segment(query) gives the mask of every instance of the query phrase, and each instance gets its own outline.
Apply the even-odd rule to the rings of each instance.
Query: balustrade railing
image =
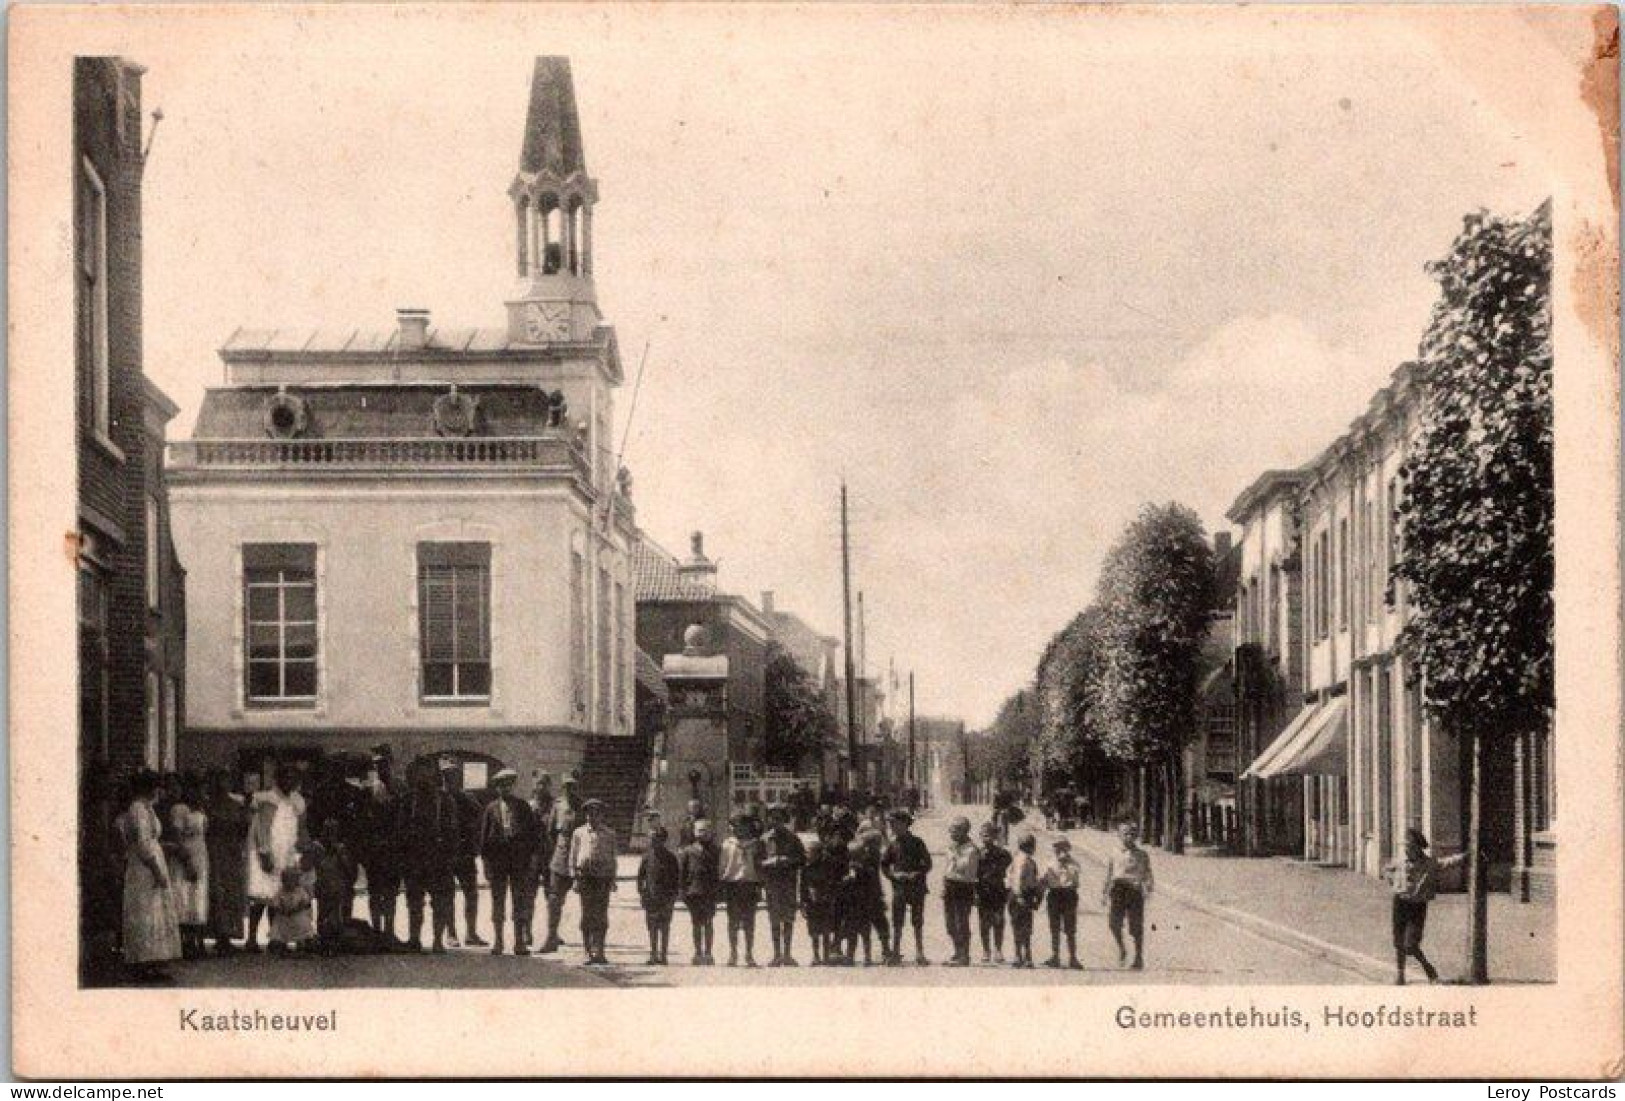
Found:
[[[492,437],[304,439],[223,439],[174,441],[168,445],[170,467],[178,469],[218,468],[243,470],[296,468],[341,469],[500,467],[509,468],[571,468],[587,473],[587,457],[574,442],[562,436],[544,437]]]

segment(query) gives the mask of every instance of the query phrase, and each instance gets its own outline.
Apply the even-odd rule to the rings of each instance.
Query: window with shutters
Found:
[[[425,543],[418,546],[421,679],[421,695],[426,702],[488,702],[491,691],[490,600],[490,545],[486,543]]]
[[[313,706],[316,700],[318,676],[318,646],[316,548],[313,544],[247,544],[243,548],[246,667],[246,698],[250,705],[273,706]]]

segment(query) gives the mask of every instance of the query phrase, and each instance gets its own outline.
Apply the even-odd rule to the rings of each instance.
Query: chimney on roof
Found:
[[[398,324],[398,347],[403,350],[420,350],[426,346],[429,323],[429,313],[428,309],[408,308],[398,308],[397,312]]]
[[[1227,531],[1216,531],[1213,536],[1215,557],[1222,559],[1228,555],[1232,547],[1232,534]]]
[[[704,533],[696,531],[691,536],[691,557],[679,565],[678,570],[680,575],[686,582],[706,586],[708,591],[714,592],[717,573],[717,565],[707,558],[704,551]]]
[[[773,591],[769,590],[765,590],[761,592],[760,603],[762,613],[769,616],[773,615],[775,610],[774,601],[775,595]]]

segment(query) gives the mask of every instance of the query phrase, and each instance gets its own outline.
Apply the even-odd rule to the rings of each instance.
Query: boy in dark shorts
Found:
[[[664,826],[656,824],[649,831],[648,849],[640,862],[636,880],[639,897],[644,910],[650,945],[649,965],[666,965],[669,947],[670,927],[680,888],[679,860],[667,847],[668,832]]]
[[[1043,892],[1042,881],[1033,855],[1036,850],[1036,839],[1030,832],[1021,837],[1007,874],[1007,885],[1010,894],[1008,906],[1010,915],[1015,959],[1012,965],[1017,968],[1033,969],[1031,940],[1035,914],[1041,904]]]
[[[766,815],[770,826],[762,841],[761,871],[774,953],[768,966],[799,966],[791,952],[798,897],[798,884],[807,856],[804,846],[789,825],[789,809],[780,803],[767,808]]]
[[[1108,859],[1102,892],[1102,902],[1108,909],[1108,924],[1119,951],[1119,964],[1123,964],[1128,958],[1122,935],[1125,920],[1134,943],[1132,969],[1143,970],[1143,933],[1145,904],[1155,885],[1148,853],[1137,845],[1138,827],[1134,822],[1124,821],[1117,828],[1123,848]]]
[[[846,957],[855,962],[858,943],[862,943],[865,967],[874,963],[872,933],[878,933],[883,962],[889,962],[890,937],[885,914],[885,902],[880,874],[881,835],[866,827],[861,829],[848,847],[849,864],[842,890],[842,907],[846,925],[844,932]]]
[[[1063,935],[1066,941],[1069,957],[1068,967],[1075,970],[1083,969],[1077,955],[1076,928],[1081,868],[1071,854],[1070,841],[1062,835],[1053,842],[1054,860],[1042,875],[1053,952],[1045,966],[1052,968],[1060,968],[1060,949]]]
[[[807,861],[800,878],[800,904],[806,919],[809,937],[812,947],[812,966],[822,966],[833,962],[832,934],[833,930],[834,897],[839,882],[835,875],[834,864],[827,854],[825,842],[815,837],[807,846]]]
[[[1010,852],[999,843],[997,825],[988,821],[981,828],[982,853],[979,861],[976,894],[976,904],[983,963],[1004,963],[1003,953],[1007,906],[1010,893],[1005,881],[1012,859]]]
[[[917,966],[926,966],[929,962],[923,951],[923,927],[928,875],[933,866],[929,851],[923,840],[911,832],[912,814],[906,809],[898,808],[889,812],[894,834],[881,859],[882,872],[892,883],[892,942],[890,948],[889,963],[900,964],[905,915],[912,927]]]
[[[713,964],[714,921],[718,898],[720,853],[714,841],[712,826],[708,820],[700,819],[694,825],[695,840],[679,853],[679,880],[681,897],[691,916],[694,953],[692,963],[700,967]]]

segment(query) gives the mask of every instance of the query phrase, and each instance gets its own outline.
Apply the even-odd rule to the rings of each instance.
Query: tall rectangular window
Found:
[[[626,693],[626,676],[629,665],[627,649],[627,634],[625,622],[625,589],[623,584],[616,582],[614,590],[614,609],[615,631],[614,660],[615,665],[614,688],[614,708],[617,725],[624,728],[627,720]]]
[[[313,705],[317,690],[317,625],[316,547],[312,544],[250,544],[243,547],[246,660],[246,697],[251,704]]]
[[[1341,629],[1349,627],[1351,595],[1350,570],[1350,543],[1349,520],[1345,517],[1340,521],[1338,531],[1338,561],[1337,572],[1338,624]]]
[[[421,681],[422,696],[427,700],[483,702],[489,699],[491,688],[490,603],[490,545],[486,543],[423,543],[418,545]]]
[[[108,335],[107,241],[106,190],[91,161],[82,159],[76,275],[78,326],[76,346],[84,387],[85,414],[98,435],[106,439],[110,429],[110,389]]]
[[[161,597],[160,586],[161,569],[159,557],[162,544],[160,526],[160,510],[157,498],[149,494],[146,501],[146,584],[148,607],[152,610],[159,610]]]
[[[1386,548],[1387,554],[1387,569],[1390,575],[1400,560],[1401,548],[1400,537],[1400,514],[1399,509],[1400,499],[1399,480],[1396,478],[1389,481],[1387,489],[1387,508],[1386,512],[1387,530]],[[1403,600],[1403,582],[1396,578],[1393,582],[1394,598],[1393,602],[1396,607],[1401,605]]]
[[[610,700],[611,692],[611,585],[608,570],[600,567],[598,581],[597,608],[598,627],[596,648],[598,705],[597,710],[599,731],[607,730],[610,726],[611,712]]]
[[[587,622],[585,584],[585,567],[583,555],[578,551],[573,551],[571,557],[570,592],[570,618],[572,686],[575,712],[584,717],[587,704]]]

